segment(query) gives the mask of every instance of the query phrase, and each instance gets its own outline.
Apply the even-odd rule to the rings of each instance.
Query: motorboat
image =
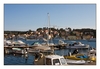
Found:
[[[66,44],[68,44],[63,41],[64,40],[59,40],[58,43],[59,45]]]
[[[12,46],[13,45],[11,41],[12,40],[4,40],[4,46]]]
[[[25,49],[17,48],[12,48],[12,53],[17,54],[22,54],[20,55],[24,54],[27,54],[29,52]]]
[[[35,55],[35,57],[34,64],[37,65],[81,65],[86,64],[86,61],[84,60],[76,60],[68,59],[66,58],[65,60],[64,56],[57,55],[53,54],[48,55],[44,55],[41,53],[37,53],[37,55]]]
[[[41,46],[43,45],[38,42],[35,42],[30,45],[32,46]]]
[[[65,47],[68,48],[89,48],[90,46],[86,44],[82,44],[81,42],[73,42],[75,43],[69,44]]]
[[[33,53],[36,52],[41,52],[49,50],[52,50],[51,47],[47,46],[48,45],[43,45],[38,42],[36,42],[31,45],[32,47],[32,48],[28,50],[28,51],[32,53],[33,51]]]
[[[90,61],[96,62],[96,56],[92,55],[91,57],[90,55],[90,59],[89,57]]]
[[[41,43],[41,45],[46,46],[54,46],[56,44],[52,43],[48,43],[45,42]]]
[[[96,62],[96,51],[93,47],[89,52],[88,55],[90,60],[94,62]]]
[[[12,41],[12,45],[15,46],[26,46],[26,43],[22,42],[24,41],[18,40],[16,41]]]
[[[5,40],[4,43],[5,45],[10,46],[26,46],[26,43],[22,42],[24,41],[19,40],[15,41],[11,40]]]
[[[78,60],[88,60],[89,58],[87,55],[83,54],[75,54],[73,55],[65,55],[64,57],[65,59]]]
[[[43,55],[41,52],[41,56],[38,58],[34,60],[34,64],[37,65],[67,65],[67,63],[64,57],[59,55]]]

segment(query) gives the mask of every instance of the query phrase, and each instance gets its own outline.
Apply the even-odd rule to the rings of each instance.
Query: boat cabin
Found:
[[[36,65],[40,65],[43,64],[43,65],[67,65],[67,63],[64,57],[59,55],[48,55],[43,57],[43,59],[42,58],[36,61]],[[40,61],[42,61],[40,62]],[[41,59],[42,59],[42,60]]]
[[[48,65],[66,65],[67,63],[63,56],[55,55],[47,55],[49,56],[45,56],[45,64]]]

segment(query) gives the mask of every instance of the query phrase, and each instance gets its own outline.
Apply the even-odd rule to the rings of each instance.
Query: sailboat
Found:
[[[59,55],[55,55],[54,52],[54,50],[52,48],[53,52],[49,52],[48,54],[48,52],[44,53],[45,52],[41,53],[37,53],[35,56],[34,64],[39,65],[67,65],[67,63],[64,57]],[[53,43],[49,43],[49,41],[50,37],[49,39],[50,33],[49,34],[50,30],[50,27],[49,29],[50,25],[50,21],[48,21],[49,23],[47,24],[49,24],[47,36],[48,36],[47,41],[47,46],[49,46]],[[49,13],[47,13],[48,15],[48,19],[50,19]]]
[[[54,44],[52,40],[51,32],[50,25],[50,17],[49,13],[47,13],[48,17],[48,29],[46,33],[47,35],[47,39],[43,38],[43,40],[47,43],[41,43],[46,45],[49,46],[53,46]],[[51,40],[51,41],[50,42],[50,40]]]

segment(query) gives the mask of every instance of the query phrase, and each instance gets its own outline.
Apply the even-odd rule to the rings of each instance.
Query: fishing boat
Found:
[[[64,57],[59,55],[52,55],[54,54],[48,55],[43,55],[42,53],[38,53],[42,56],[37,57],[37,55],[34,61],[34,64],[37,65],[67,65],[67,63]]]

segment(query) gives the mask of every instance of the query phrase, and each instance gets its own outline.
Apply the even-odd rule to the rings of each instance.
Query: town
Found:
[[[64,29],[62,28],[59,29],[55,28],[49,28],[48,30],[48,27],[42,27],[44,28],[39,28],[35,31],[31,30],[25,31],[4,31],[4,40],[6,37],[6,39],[10,38],[8,39],[15,37],[15,38],[20,37],[22,37],[26,39],[43,39],[43,38],[47,39],[47,34],[49,33],[51,40],[52,39],[60,38],[70,40],[82,40],[80,39],[85,40],[90,40],[92,38],[96,38],[96,29],[85,28],[81,29],[72,29],[69,27]],[[47,31],[49,30],[49,32]]]

